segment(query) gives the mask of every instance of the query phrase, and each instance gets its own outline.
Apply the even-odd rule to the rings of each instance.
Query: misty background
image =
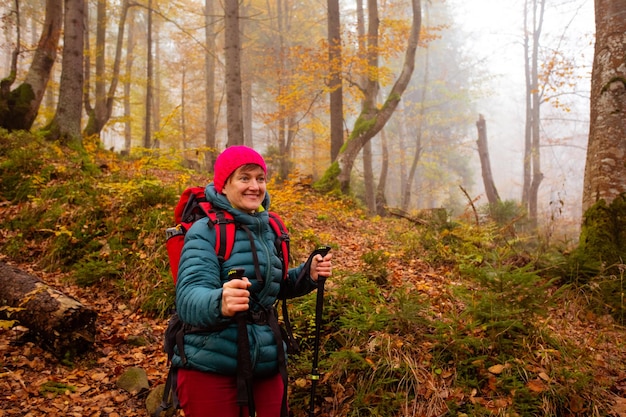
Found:
[[[593,0],[547,2],[541,44],[549,50],[559,50],[576,64],[570,80],[574,84],[561,92],[562,101],[568,105],[567,110],[558,110],[548,104],[542,107],[542,167],[545,177],[539,190],[539,211],[544,225],[557,220],[568,228],[568,237],[575,240],[581,218],[581,200],[589,124],[589,101],[595,25]],[[476,66],[492,75],[487,83],[485,97],[476,99],[476,110],[486,118],[490,154],[495,183],[501,198],[519,200],[521,195],[522,163],[525,115],[523,33],[523,1],[507,0],[476,0],[472,1],[452,0],[456,21],[467,34],[468,55],[475,58]],[[483,190],[482,183],[478,178],[475,191]]]

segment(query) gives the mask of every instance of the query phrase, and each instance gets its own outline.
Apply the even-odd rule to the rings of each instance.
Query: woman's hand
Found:
[[[332,253],[328,253],[323,257],[319,254],[315,256],[312,260],[310,270],[310,277],[314,280],[312,281],[317,281],[320,276],[327,278],[332,275],[332,263],[331,261],[332,257]]]
[[[249,310],[249,305],[250,293],[248,289],[251,285],[248,278],[244,277],[240,279],[233,279],[223,284],[222,301],[221,312],[224,317],[233,317],[236,313]]]

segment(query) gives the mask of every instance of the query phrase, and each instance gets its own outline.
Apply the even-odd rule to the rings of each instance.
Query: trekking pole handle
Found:
[[[320,255],[324,258],[328,253],[331,249],[331,247],[327,245],[320,245],[311,253],[310,257],[311,261],[315,256],[319,254]],[[318,283],[322,283],[329,277],[319,275],[318,278]]]
[[[245,269],[241,268],[234,268],[230,270],[229,269],[228,275],[229,279],[241,279],[244,277]]]

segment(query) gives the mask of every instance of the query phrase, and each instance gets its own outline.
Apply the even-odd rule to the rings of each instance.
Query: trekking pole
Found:
[[[327,277],[318,275],[317,284],[315,324],[314,352],[312,364],[311,379],[311,391],[309,417],[315,416],[315,405],[316,387],[321,375],[320,375],[318,367],[320,343],[323,314],[323,303],[325,282]],[[318,254],[322,255],[324,258],[331,248],[328,246],[320,246],[313,251],[309,258],[311,260]]]
[[[247,317],[245,312],[239,312],[235,314],[235,321],[238,327],[237,372],[237,402],[239,406],[248,406],[249,416],[252,417],[256,415],[253,395],[252,380],[252,366],[250,354],[250,347],[247,330]],[[245,270],[241,268],[230,269],[228,273],[229,279],[242,279],[244,275]]]

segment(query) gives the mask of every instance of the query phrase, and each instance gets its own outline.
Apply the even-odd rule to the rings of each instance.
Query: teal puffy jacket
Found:
[[[243,268],[252,285],[249,289],[251,293],[250,310],[261,311],[260,305],[271,309],[280,293],[288,298],[304,295],[317,287],[308,274],[305,278],[306,283],[295,290],[295,282],[304,264],[289,270],[287,282],[283,283],[282,260],[278,257],[274,242],[277,237],[269,225],[269,216],[267,211],[260,211],[253,214],[245,213],[233,208],[223,194],[217,193],[212,183],[206,187],[205,194],[214,207],[232,213],[236,222],[247,226],[253,235],[260,271],[265,283],[258,282],[256,278],[250,239],[244,230],[237,228],[232,255],[220,266],[215,250],[215,229],[209,225],[207,218],[199,219],[187,232],[181,256],[176,291],[176,309],[181,320],[195,327],[222,329],[212,332],[188,334],[184,336],[184,346],[187,363],[184,367],[226,375],[237,375],[237,327],[232,318],[221,316],[222,285],[228,280],[228,272],[234,268]],[[278,372],[278,359],[277,342],[269,326],[249,323],[247,326],[254,376],[268,376]],[[177,351],[172,360],[173,366],[184,366]],[[267,192],[262,205],[268,211],[270,202]]]

